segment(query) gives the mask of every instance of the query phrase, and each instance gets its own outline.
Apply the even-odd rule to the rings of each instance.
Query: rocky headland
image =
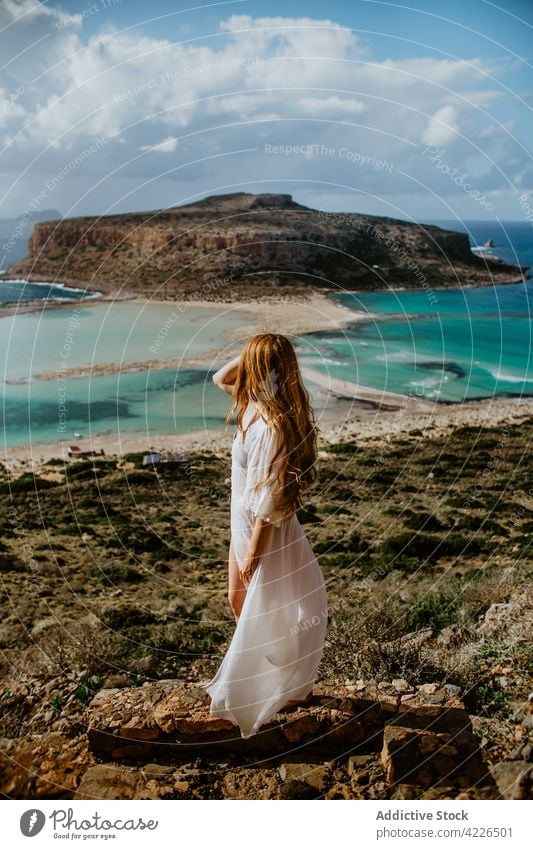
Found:
[[[318,211],[294,202],[290,195],[237,193],[210,197],[194,203],[162,210],[93,217],[82,217],[36,223],[30,240],[28,256],[7,268],[6,277],[20,277],[32,281],[53,281],[97,291],[111,298],[133,295],[155,299],[180,299],[201,296],[202,300],[233,301],[272,295],[300,295],[315,290],[367,290],[394,287],[430,290],[439,288],[521,281],[526,269],[474,255],[467,234],[385,217]]]

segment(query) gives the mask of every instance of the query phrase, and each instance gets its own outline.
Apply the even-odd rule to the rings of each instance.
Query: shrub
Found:
[[[124,454],[122,458],[124,462],[129,463],[134,463],[138,467],[142,467],[143,456],[150,452],[144,451],[140,452],[132,452]]]
[[[347,536],[343,538],[334,538],[314,543],[313,548],[316,554],[333,554],[341,552],[352,552],[354,553],[367,551],[369,546],[367,542],[363,540],[358,531],[354,530]]]
[[[130,564],[119,561],[115,561],[105,565],[97,570],[97,577],[106,584],[125,583],[138,583],[143,581],[147,578],[145,574]]]
[[[446,525],[433,514],[426,512],[415,513],[410,511],[409,515],[402,514],[403,521],[406,526],[411,529],[428,532],[445,530]]]
[[[487,543],[479,537],[468,539],[458,534],[450,533],[444,537],[418,532],[404,531],[394,536],[391,536],[382,543],[380,551],[382,559],[391,558],[396,565],[401,565],[406,559],[415,558],[425,561],[434,562],[445,556],[473,556],[485,550]]]
[[[151,485],[159,483],[158,477],[151,471],[132,470],[125,473],[125,480],[121,481],[124,486],[139,485]]]
[[[419,644],[406,637],[410,629],[407,604],[398,597],[374,594],[366,600],[346,600],[341,607],[330,616],[328,637],[323,662],[325,673],[335,679],[343,676],[369,678],[384,680],[399,677],[417,681],[432,680],[437,671],[431,659]]]
[[[321,523],[321,519],[317,512],[316,505],[309,503],[303,505],[297,512],[297,516],[298,520],[301,524],[310,524]]]
[[[110,471],[114,471],[116,465],[115,461],[101,462],[96,463],[91,460],[79,460],[66,467],[65,472],[67,481],[74,480],[83,480],[93,478],[99,479],[108,475]]]
[[[10,485],[4,484],[4,491],[10,491],[15,493],[40,491],[59,486],[60,482],[51,481],[37,476],[33,473],[28,472],[11,481]]]
[[[405,616],[406,627],[413,632],[430,626],[435,634],[448,625],[457,623],[459,619],[459,613],[462,599],[460,594],[456,592],[435,592],[424,595],[416,596],[408,601]]]
[[[329,453],[334,455],[351,456],[359,453],[359,447],[353,442],[349,443],[338,443],[325,446],[324,450]]]
[[[87,675],[86,673],[80,680],[78,687],[75,692],[75,696],[86,706],[89,704],[101,687],[103,676],[98,674]]]

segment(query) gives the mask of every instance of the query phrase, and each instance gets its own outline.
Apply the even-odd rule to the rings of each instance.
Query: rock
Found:
[[[352,683],[344,685],[320,685],[309,704],[281,711],[251,737],[243,740],[236,725],[209,715],[210,698],[199,685],[170,679],[145,683],[139,688],[110,688],[98,692],[84,714],[91,751],[117,761],[133,757],[147,763],[140,776],[150,786],[127,789],[127,793],[144,792],[147,798],[170,798],[173,792],[195,796],[201,792],[195,785],[191,791],[189,777],[183,769],[172,775],[153,756],[188,753],[196,757],[225,758],[230,751],[232,765],[237,755],[286,755],[278,770],[269,773],[268,788],[259,798],[313,798],[323,793],[328,798],[363,798],[387,798],[387,786],[401,784],[424,788],[449,785],[470,792],[473,785],[497,789],[481,758],[478,738],[472,733],[472,723],[461,701],[435,683],[423,685],[414,693],[385,692],[391,685],[400,690],[410,685],[401,678],[394,682],[369,682],[356,691]],[[217,788],[224,798],[258,798],[262,769],[254,773],[259,783],[247,795],[244,780],[234,778],[237,773],[252,781],[252,772],[245,774],[243,766],[229,768]],[[347,750],[356,751],[343,763],[339,760]],[[299,757],[289,756],[297,745]],[[346,791],[348,778],[353,786]],[[170,781],[179,782],[173,790]],[[388,784],[380,785],[384,775]],[[336,783],[328,790],[330,780]]]
[[[47,617],[37,621],[33,625],[31,632],[32,636],[36,636],[50,629],[57,627],[58,623],[57,617]]]
[[[121,673],[118,673],[109,675],[104,679],[103,684],[103,689],[116,689],[128,686],[130,682],[130,678],[127,674]]]
[[[160,659],[154,655],[149,655],[141,658],[134,658],[128,661],[127,666],[128,670],[134,673],[143,674],[154,672],[159,668]]]
[[[353,755],[348,758],[348,775],[351,776],[356,772],[371,763],[375,760],[375,755]]]
[[[139,798],[138,793],[140,789],[144,784],[142,777],[139,772],[126,767],[107,764],[98,764],[89,768],[84,775],[75,794],[73,795],[73,799],[134,799]]]
[[[316,799],[319,794],[315,787],[308,783],[301,780],[292,779],[282,784],[279,790],[280,798],[288,800],[293,799]]]
[[[382,711],[389,713],[396,713],[398,706],[400,702],[400,697],[397,695],[390,695],[380,695],[379,700],[380,707]]]
[[[300,780],[305,782],[313,787],[318,791],[322,791],[325,786],[328,773],[327,769],[322,765],[294,762],[283,762],[279,768],[279,774],[282,780],[286,782],[293,780]]]
[[[362,679],[358,679],[354,682],[346,681],[345,685],[349,690],[353,689],[355,691],[360,691],[364,690],[368,683]],[[316,687],[315,690],[316,693]]]
[[[513,601],[506,603],[495,603],[491,605],[485,613],[484,619],[481,625],[476,628],[476,632],[480,635],[485,636],[489,636],[495,634],[510,623],[518,608],[517,601]]]
[[[392,681],[392,685],[396,692],[401,694],[414,693],[416,688],[411,685],[404,679],[395,679]]]
[[[376,781],[367,788],[367,797],[371,799],[386,799],[388,795],[388,789],[384,781]]]
[[[93,760],[83,739],[69,737],[56,731],[9,740],[5,738],[0,741],[0,792],[6,796],[16,799],[70,799],[81,777]]]
[[[400,783],[396,788],[390,797],[392,801],[393,800],[410,800],[419,798],[419,789],[414,785],[404,783]]]
[[[499,791],[504,799],[511,800],[519,800],[530,799],[531,795],[533,779],[533,767],[525,760],[515,761],[505,761],[491,766],[490,769]]]
[[[523,760],[530,763],[533,761],[533,746],[529,743],[522,747],[520,754]]]
[[[364,771],[354,771],[351,776],[352,786],[363,785],[368,785],[370,781],[370,772],[362,770]]]
[[[522,760],[522,754],[521,754],[523,746],[519,745],[512,750],[507,754],[507,760]],[[528,760],[525,757],[524,760]]]
[[[325,755],[342,753],[346,748],[373,738],[383,725],[379,704],[367,698],[353,695],[353,691],[343,688],[324,688],[323,695],[315,695],[308,705],[281,711],[254,736],[244,740],[236,726],[226,720],[209,715],[210,700],[205,691],[194,684],[180,681],[166,680],[145,683],[139,688],[114,688],[100,691],[91,702],[84,716],[88,729],[90,750],[118,760],[130,757],[151,759],[155,753],[172,750],[201,752],[200,744],[234,752],[259,751],[268,753],[290,751],[295,744],[319,751]]]
[[[449,647],[455,646],[462,641],[462,630],[460,626],[456,624],[453,624],[442,629],[437,636],[437,641],[442,644]]]
[[[425,787],[432,787],[442,782],[453,783],[454,778],[466,778],[469,783],[486,783],[487,774],[475,736],[471,734],[468,741],[464,732],[460,742],[449,733],[429,730],[417,730],[394,725],[386,725],[384,732],[383,746],[381,759],[388,783],[404,782],[416,784]]]
[[[435,694],[439,690],[441,685],[436,683],[424,683],[426,684],[419,685],[417,689],[419,693],[431,694]]]
[[[344,783],[337,783],[326,793],[324,798],[327,800],[342,799],[348,800],[350,799],[363,798],[361,795],[356,793],[351,786]]]
[[[20,623],[11,623],[9,624],[4,624],[0,625],[0,648],[7,648],[15,644],[19,640],[23,639],[27,632],[25,627]]]
[[[447,696],[453,698],[459,698],[461,694],[461,689],[459,686],[451,684],[445,684],[443,688]]]
[[[168,776],[175,772],[175,767],[171,765],[165,765],[154,763],[150,763],[141,768],[141,774],[145,777],[151,779]]]
[[[306,736],[316,734],[320,728],[320,719],[314,715],[304,714],[291,723],[289,723],[283,727],[283,733],[287,740],[292,743],[299,743]],[[343,733],[343,729],[341,725],[341,733]]]
[[[278,771],[274,769],[258,769],[254,767],[243,767],[227,773],[222,780],[221,787],[223,797],[227,799],[275,799],[279,797],[279,778]]]
[[[189,782],[180,779],[176,779],[174,783],[174,789],[176,793],[183,794],[188,793],[190,789],[190,785]]]
[[[191,701],[187,696],[187,692],[177,688],[176,692],[170,694],[154,707],[154,719],[159,729],[166,733],[178,731],[185,735],[203,734],[226,729],[236,729],[232,723],[220,718],[212,717],[206,712],[204,703],[202,711],[196,710],[193,706],[199,700],[195,698],[191,705]]]
[[[429,225],[421,226],[410,222],[350,213],[326,213],[297,204],[289,194],[252,194],[241,192],[205,198],[199,201],[162,210],[37,222],[28,243],[28,255],[7,269],[8,277],[61,282],[74,285],[84,283],[107,294],[118,292],[126,278],[131,293],[170,298],[196,293],[201,283],[211,284],[207,291],[226,301],[242,279],[253,276],[259,294],[265,277],[271,284],[280,282],[280,275],[271,270],[278,269],[291,276],[290,291],[310,287],[308,276],[327,273],[334,276],[337,286],[372,288],[383,279],[383,288],[396,280],[404,282],[414,261],[430,284],[455,286],[457,278],[485,282],[488,271],[493,282],[521,279],[520,268],[478,257],[471,251],[468,235]],[[97,283],[91,281],[90,269],[99,264]],[[65,274],[64,253],[68,253],[68,278]],[[453,274],[447,270],[447,263],[453,263]],[[377,279],[373,266],[381,269]],[[352,256],[360,261],[355,267]],[[174,273],[180,267],[179,280]]]

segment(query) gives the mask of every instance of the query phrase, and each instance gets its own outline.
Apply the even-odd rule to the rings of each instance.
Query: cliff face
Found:
[[[351,289],[373,289],[390,287],[425,288],[521,280],[521,269],[482,259],[471,253],[467,235],[428,225],[424,227],[393,219],[349,213],[324,213],[295,203],[289,195],[256,195],[239,193],[212,197],[190,205],[158,211],[107,216],[99,218],[87,217],[37,223],[30,240],[28,256],[8,269],[7,275],[70,283],[114,295],[124,291],[163,298],[193,295],[224,300],[276,291],[296,293],[314,288]]]

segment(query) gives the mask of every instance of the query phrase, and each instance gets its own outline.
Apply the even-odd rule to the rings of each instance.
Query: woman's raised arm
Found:
[[[237,375],[239,361],[242,355],[238,355],[218,370],[211,378],[216,386],[229,394],[234,395],[235,383]]]

